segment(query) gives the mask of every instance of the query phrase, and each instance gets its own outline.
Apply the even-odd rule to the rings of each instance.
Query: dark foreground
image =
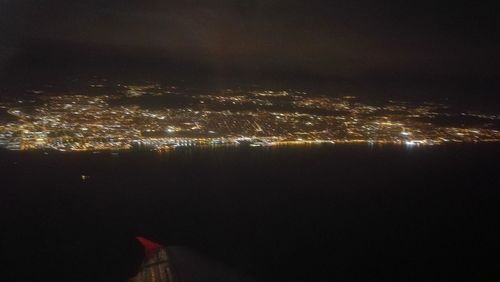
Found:
[[[134,275],[142,258],[142,250],[133,237],[141,235],[169,246],[181,246],[173,249],[179,264],[179,277],[185,281],[387,281],[492,281],[500,278],[498,252],[500,233],[500,145],[462,145],[418,148],[351,146],[277,148],[233,148],[182,150],[164,154],[146,153],[96,154],[25,152],[0,152],[0,260],[2,281],[123,281]],[[89,175],[88,179],[82,180],[81,175]]]

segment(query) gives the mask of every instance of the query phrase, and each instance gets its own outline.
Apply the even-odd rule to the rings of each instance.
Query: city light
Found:
[[[382,105],[368,105],[351,96],[335,98],[326,96],[314,96],[298,91],[243,91],[227,90],[218,94],[190,93],[171,87],[164,88],[155,84],[142,86],[120,86],[125,90],[121,94],[93,96],[89,95],[50,95],[42,93],[36,97],[41,101],[34,106],[24,106],[28,103],[1,103],[2,108],[16,121],[0,121],[0,146],[12,150],[49,149],[63,151],[127,150],[141,148],[162,151],[184,146],[250,145],[254,147],[299,144],[337,143],[396,144],[409,146],[472,142],[500,142],[500,132],[494,127],[488,125],[474,126],[438,125],[432,122],[444,117],[454,117],[448,106],[434,103],[414,104],[389,101]],[[116,101],[146,96],[169,96],[188,97],[196,102],[180,107],[157,107],[152,109],[134,104],[121,104]],[[500,116],[473,112],[459,112],[458,117],[473,117],[482,119],[488,124],[500,121]]]

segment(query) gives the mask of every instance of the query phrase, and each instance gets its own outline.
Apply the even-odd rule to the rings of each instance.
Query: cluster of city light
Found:
[[[172,87],[164,89],[156,85],[148,86],[125,86],[123,93],[111,95],[56,95],[42,94],[37,97],[38,102],[28,107],[22,101],[6,103],[0,105],[14,120],[0,122],[0,146],[12,150],[50,149],[64,151],[125,150],[139,148],[166,150],[180,146],[211,146],[230,145],[269,146],[295,144],[340,143],[397,144],[412,146],[419,145],[433,145],[451,142],[500,142],[500,133],[496,128],[500,119],[499,115],[461,112],[457,116],[469,116],[484,119],[484,124],[477,126],[438,126],[431,120],[452,116],[445,105],[427,103],[419,105],[389,101],[382,105],[368,105],[353,97],[343,97],[311,96],[304,92],[292,91],[238,91],[228,90],[217,93],[205,93],[199,94],[185,93]],[[143,96],[188,95],[193,102],[183,107],[172,108],[167,105],[153,109],[133,104],[114,102]],[[91,85],[91,87],[102,87],[102,85]]]

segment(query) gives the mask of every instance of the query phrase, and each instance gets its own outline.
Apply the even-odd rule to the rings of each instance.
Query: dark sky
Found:
[[[499,65],[500,61],[498,33],[499,29],[498,8],[483,1],[328,1],[264,0],[246,1],[214,0],[132,1],[128,0],[82,1],[54,0],[0,0],[0,67],[3,71],[14,69],[22,62],[26,65],[39,61],[48,66],[64,62],[83,62],[97,66],[127,61],[169,65],[179,64],[210,69],[235,69],[258,72],[263,71],[299,72],[314,76],[331,77],[381,77],[397,73],[412,76],[444,76],[497,78],[500,74]]]

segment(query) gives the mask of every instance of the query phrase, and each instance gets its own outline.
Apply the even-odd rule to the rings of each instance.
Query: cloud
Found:
[[[486,68],[491,69],[490,65],[480,61],[496,61],[495,44],[487,43],[479,46],[474,37],[485,38],[474,31],[480,30],[480,25],[464,34],[460,33],[461,24],[456,30],[446,22],[448,18],[453,23],[463,10],[457,7],[449,17],[438,14],[446,10],[433,4],[422,3],[402,6],[394,1],[389,5],[374,4],[370,1],[306,1],[231,1],[227,0],[211,1],[114,1],[47,1],[40,2],[33,16],[24,18],[29,27],[23,36],[30,39],[30,44],[24,48],[39,49],[45,44],[63,48],[85,46],[111,53],[137,57],[144,56],[170,59],[199,64],[215,68],[232,67],[254,69],[277,69],[296,70],[321,75],[358,75],[368,73],[404,71],[409,72],[445,73],[461,71],[460,65],[472,65],[477,69]]]

